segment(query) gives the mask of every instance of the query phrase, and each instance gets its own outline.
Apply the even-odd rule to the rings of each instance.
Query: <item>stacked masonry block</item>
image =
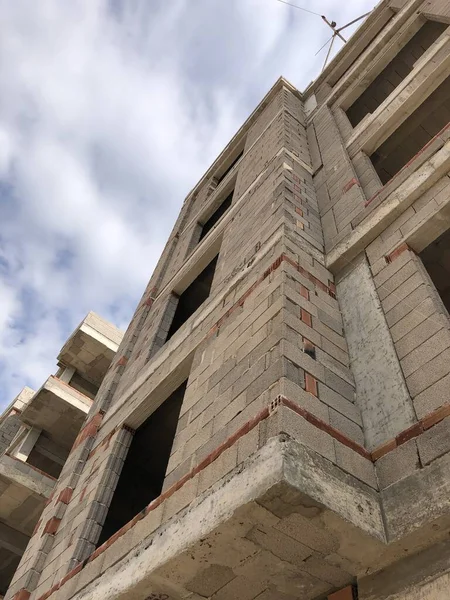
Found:
[[[316,144],[320,158],[319,167],[315,174],[314,179],[322,222],[325,241],[327,251],[348,234],[351,229],[351,221],[363,210],[365,198],[355,167],[348,156],[339,130],[335,119],[330,109],[324,105],[309,124],[311,142]]]
[[[378,475],[381,487],[385,487],[412,474],[416,470],[424,467],[450,450],[450,444],[447,432],[449,426],[445,408],[450,402],[450,323],[446,309],[420,259],[403,241],[410,231],[419,226],[446,200],[450,191],[450,179],[445,177],[432,186],[429,191],[417,200],[378,237],[366,249],[377,290],[411,400],[415,426],[420,435],[415,435],[408,441],[377,461]],[[437,414],[444,417],[434,428]]]
[[[78,522],[73,511],[70,511],[70,519],[65,516],[81,473],[86,461],[102,416],[98,414],[88,421],[76,440],[58,481],[57,486],[50,497],[24,554],[9,591],[13,593],[17,590],[50,589],[61,577],[60,565],[72,556],[72,526],[76,527],[77,523],[84,521],[79,515],[83,507],[77,507]]]
[[[65,576],[79,568],[94,551],[132,434],[122,427],[125,414],[139,409],[148,394],[158,402],[158,392],[176,364],[192,364],[162,493],[170,493],[159,520],[162,524],[177,515],[187,504],[208,491],[262,447],[271,437],[283,434],[296,439],[369,486],[377,488],[372,462],[363,450],[364,440],[359,412],[354,401],[355,390],[332,273],[325,268],[323,235],[314,185],[304,115],[300,99],[283,87],[263,111],[248,132],[233,195],[234,213],[221,234],[223,240],[210,297],[167,343],[163,343],[173,312],[170,281],[193,251],[192,237],[207,198],[214,204],[219,189],[206,180],[189,206],[185,205],[172,237],[173,250],[166,250],[162,260],[167,265],[153,277],[95,402],[98,432],[76,443],[62,473],[56,492],[58,498],[63,490],[71,489],[71,501],[56,512],[53,502],[44,510],[42,527],[51,522],[44,551],[45,560],[35,568],[36,582],[18,578],[11,589],[34,588],[36,598],[54,588]],[[247,433],[248,423],[263,413],[272,402],[285,404],[269,427],[264,423],[255,425]],[[144,389],[133,390],[133,385],[146,365],[150,370]],[[29,562],[23,562],[20,573],[29,573]],[[224,450],[209,464],[211,457],[222,446]],[[200,464],[205,467],[193,476]],[[187,480],[178,490],[179,481]]]

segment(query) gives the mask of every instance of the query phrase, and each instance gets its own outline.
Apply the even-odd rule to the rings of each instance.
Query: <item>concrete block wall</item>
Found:
[[[5,410],[0,421],[0,455],[6,451],[21,427],[20,415],[22,411],[35,392],[30,387],[24,387],[22,390],[9,406]]]
[[[289,97],[281,90],[249,130],[245,150],[245,155],[240,162],[234,197],[234,203],[244,194],[257,177],[261,177],[259,184],[249,191],[242,209],[234,216],[232,228],[233,236],[225,236],[225,240],[220,249],[220,255],[213,283],[212,294],[228,278],[249,261],[255,253],[257,244],[261,245],[272,232],[274,219],[269,211],[272,203],[271,193],[272,181],[266,175],[274,172],[278,162],[276,155],[284,142],[286,127],[284,121],[284,104]],[[147,317],[139,326],[139,334],[128,357],[127,363],[121,370],[121,380],[115,393],[115,398],[119,398],[122,392],[163,344],[167,327],[170,323],[175,308],[171,294],[171,289],[167,289],[162,295],[155,293],[158,297]],[[198,221],[207,206],[207,201],[215,203],[221,189],[220,185],[217,195],[208,178],[196,196],[191,199],[192,206],[186,209],[190,216],[190,225],[180,232],[175,250],[167,264],[158,288],[162,289],[185,261],[188,248],[192,248],[192,241]],[[254,193],[258,193],[258,199],[267,198],[266,202],[253,203],[249,199]],[[242,242],[244,236],[247,242],[245,246]],[[245,230],[245,236],[241,234]]]
[[[123,345],[128,351],[125,356],[129,365],[118,366],[120,386],[117,381],[112,394],[119,397],[127,382],[128,378],[133,379],[162,345],[164,337],[161,326],[165,318],[169,321],[175,307],[171,306],[170,288],[159,298],[151,310],[141,310],[145,315],[138,322],[138,326],[133,327],[133,321],[127,331]],[[154,274],[149,285],[155,298],[158,294],[158,290],[163,288],[180,268],[191,251],[197,233],[197,225],[209,204],[216,202],[218,194],[214,194],[216,187],[213,177],[207,177],[205,182],[201,185],[199,191],[192,194],[184,206],[183,220],[174,229],[171,255],[167,248],[156,268],[157,280]],[[275,149],[279,149],[282,143],[283,119],[281,108],[283,100],[283,95],[281,91],[269,105],[248,133],[245,150],[246,155],[241,161],[235,190],[234,201],[241,196],[255,179],[269,160],[275,157]],[[226,250],[222,247],[215,275],[214,286],[220,285],[221,279],[226,277],[228,273],[222,272],[222,265],[226,262],[233,265],[242,264],[242,258],[248,256],[249,261],[254,250],[249,243],[249,252],[245,255],[245,249],[239,248],[240,256],[236,264],[226,259]],[[138,331],[138,335],[132,336],[134,341],[127,342],[131,335],[131,330]],[[278,116],[278,122],[271,123],[273,112]],[[255,145],[253,140],[257,139],[262,134],[263,138]],[[105,394],[102,388],[97,399]],[[235,220],[241,219],[239,213]],[[256,127],[261,129],[259,135]],[[138,308],[133,320],[139,312]],[[117,354],[121,356],[121,348]],[[223,187],[219,186],[218,193]],[[104,388],[108,388],[107,381]],[[259,212],[263,212],[261,206]]]
[[[330,251],[336,244],[345,239],[354,228],[364,213],[365,202],[374,198],[384,187],[369,157],[365,152],[363,141],[361,149],[351,146],[351,156],[345,147],[355,132],[341,104],[346,102],[345,94],[355,77],[359,77],[361,91],[364,91],[365,80],[361,75],[367,71],[367,67],[373,67],[369,64],[352,74],[345,83],[346,77],[335,81],[332,72],[329,78],[336,85],[331,85],[321,77],[314,84],[309,92],[306,102],[310,101],[313,96],[318,105],[308,117],[307,122],[310,144],[315,146],[314,172],[324,233],[326,251]],[[417,7],[417,14],[423,13],[424,18],[444,24],[448,23],[448,6],[444,0],[436,0]],[[386,47],[391,43],[390,34],[385,40]],[[401,7],[390,2],[396,10]],[[402,46],[397,43],[397,52]],[[402,2],[402,7],[409,3]],[[383,38],[383,31],[379,37]]]
[[[366,249],[377,289],[405,379],[414,405],[414,409],[418,419],[450,400],[446,378],[450,371],[448,360],[450,341],[450,322],[444,305],[420,258],[403,241],[414,228],[427,221],[440,204],[446,200],[450,191],[450,179],[446,176],[440,180],[418,199],[377,238]]]
[[[363,209],[366,198],[357,175],[356,170],[346,150],[342,136],[332,111],[328,106],[324,105],[313,115],[308,126],[311,130],[311,137],[315,136],[323,165],[314,178],[317,190],[319,207],[322,220],[324,236],[327,250],[331,249],[335,244],[351,231],[351,222],[359,212]]]
[[[376,460],[377,474],[380,487],[384,489],[426,467],[450,451],[448,439],[450,392],[450,320],[446,309],[420,258],[405,242],[410,234],[426,223],[426,235],[433,237],[433,227],[430,218],[446,203],[450,189],[448,176],[436,182],[407,209],[366,248],[366,254],[381,307],[408,394],[409,410],[402,410],[403,416],[409,415],[409,427],[398,427],[408,431],[404,440],[395,441],[395,434],[400,431],[393,431],[390,441],[386,437],[384,451],[388,451]]]
[[[378,225],[369,241],[348,260],[330,266],[329,251],[348,239],[385,198],[390,186],[383,188],[367,156],[359,150],[350,158],[345,146],[353,131],[339,103],[325,103],[334,89],[325,79],[314,90],[318,106],[306,115],[300,93],[281,80],[229,145],[228,151],[245,141],[244,154],[231,173],[217,186],[217,161],[187,199],[161,259],[137,309],[115,361],[103,383],[87,421],[62,472],[58,485],[20,566],[7,600],[23,589],[35,600],[44,600],[66,581],[75,591],[105,571],[147,537],[244,471],[257,453],[280,441],[292,440],[376,501],[385,513],[386,540],[395,529],[388,514],[398,487],[420,474],[431,478],[448,452],[450,352],[449,318],[433,285],[407,240],[445,206],[450,178],[444,176],[427,191],[396,211],[384,229]],[[96,545],[134,430],[188,377],[188,382],[161,495],[96,551]],[[167,343],[164,339],[175,309],[172,290],[207,250],[221,248],[210,297]],[[234,186],[233,205],[216,229],[198,246],[198,223],[213,211],[229,186]],[[68,586],[51,599],[70,598]],[[414,170],[410,164],[402,175],[404,181]],[[367,200],[381,190],[373,205]]]
[[[18,590],[24,588],[31,591],[35,588],[40,592],[51,588],[54,581],[61,573],[59,565],[62,561],[64,574],[78,560],[87,556],[93,550],[96,537],[94,528],[89,532],[88,541],[76,528],[69,537],[66,528],[74,524],[72,511],[68,511],[69,521],[63,517],[58,524],[59,531],[53,532],[51,541],[46,539],[44,545],[41,539],[41,532],[37,531],[22,562],[10,590],[11,597]],[[138,337],[136,328],[140,334],[153,302],[149,302],[148,289],[154,295],[152,283],[161,282],[166,275],[166,269],[160,267],[161,263],[168,269],[171,265],[171,259],[177,260],[174,251],[170,252],[170,241],[167,249],[145,293],[119,351],[118,358],[108,374],[96,400],[95,410],[109,405],[119,382],[121,374],[125,371],[127,360],[131,356]],[[93,473],[91,468],[83,472],[90,449],[86,441],[73,450],[61,474],[55,494],[67,488],[81,490],[86,488],[86,480],[88,479],[93,492],[99,489],[101,478],[109,469],[98,464]],[[87,523],[97,501],[96,497],[82,492],[74,494],[74,499],[81,498],[82,510],[77,505],[78,518]],[[41,522],[45,525],[52,517],[53,506],[49,505],[43,514]],[[74,472],[82,476],[78,488],[73,478]],[[213,323],[206,322],[203,334],[203,338]],[[192,336],[191,342],[194,348],[199,341]],[[158,321],[158,312],[152,313],[152,320]],[[42,558],[37,568],[37,553]],[[91,419],[96,417],[93,410],[90,415]],[[39,572],[43,573],[38,586]],[[43,552],[44,547],[45,560],[42,560]],[[91,444],[93,438],[87,438]],[[69,538],[73,542],[68,545]],[[215,321],[219,318],[217,313]]]
[[[168,521],[196,497],[204,494],[274,436],[284,433],[311,448],[369,487],[377,488],[374,468],[364,447],[361,416],[355,402],[355,389],[332,272],[325,269],[324,244],[302,105],[295,93],[282,86],[248,131],[246,149],[238,174],[234,202],[244,198],[223,233],[223,241],[211,295],[194,317],[151,357],[141,357],[157,336],[157,327],[167,310],[168,292],[153,299],[145,317],[135,317],[126,336],[127,357],[118,359],[109,371],[115,374],[103,385],[111,391],[111,381],[117,381],[108,410],[90,415],[60,476],[54,499],[70,489],[68,505],[53,501],[48,505],[7,598],[24,587],[33,593],[33,598],[39,598],[80,565],[93,553],[126,452],[119,436],[132,436],[123,427],[128,415],[143,414],[147,402],[160,402],[173,373],[184,369],[189,378],[164,484],[163,495],[171,493],[186,476],[190,482],[168,499],[160,522]],[[274,402],[286,402],[292,406],[274,429],[259,424],[208,466],[209,457],[236,435]],[[146,368],[149,372],[145,385],[132,387]],[[207,466],[193,478],[189,474],[204,462]],[[165,267],[178,259],[173,252]],[[96,409],[102,407],[97,396]],[[142,300],[136,312],[142,311]]]
[[[130,323],[120,344],[115,358],[104,378],[89,413],[90,418],[100,410],[107,410],[112,401],[127,363],[134,349],[141,332],[148,320],[158,290],[163,284],[163,279],[168,276],[169,269],[177,250],[180,234],[188,221],[192,208],[197,202],[204,203],[214,188],[208,180],[198,190],[188,196],[182,206],[178,217],[160,258],[142,296]],[[162,307],[152,322],[155,329],[162,317]],[[147,352],[151,353],[152,345],[154,350],[155,346],[152,342]],[[184,241],[185,252],[188,241]]]
[[[21,426],[20,415],[13,411],[10,412],[12,413],[5,417],[0,425],[0,455],[7,450],[7,449],[18,432]]]

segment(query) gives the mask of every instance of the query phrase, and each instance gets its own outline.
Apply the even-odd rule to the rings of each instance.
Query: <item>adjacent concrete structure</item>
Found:
[[[280,78],[184,202],[171,236],[58,479],[54,496],[47,504],[6,596],[6,600],[201,600],[447,600],[450,594],[450,335],[449,298],[450,247],[450,3],[442,0],[383,0],[324,72],[302,93]]]
[[[0,598],[5,593],[43,510],[53,492],[57,478],[88,413],[96,393],[117,350],[123,334],[115,327],[91,311],[64,345],[58,357],[58,372],[51,376],[37,392],[25,387],[0,418]]]

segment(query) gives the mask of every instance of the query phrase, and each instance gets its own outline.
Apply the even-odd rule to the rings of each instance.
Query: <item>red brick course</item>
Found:
[[[305,390],[310,393],[317,397],[318,397],[318,390],[317,381],[311,374],[307,373],[305,373]]]
[[[181,479],[170,487],[110,538],[101,546],[94,551],[89,558],[71,571],[50,590],[36,600],[46,600],[55,591],[75,575],[81,571],[85,564],[94,560],[138,522],[178,490],[187,482],[215,460],[239,439],[250,431],[275,411],[278,406],[285,406],[292,410],[313,425],[356,452],[369,461],[374,462],[403,443],[417,436],[450,415],[450,405],[446,405],[434,411],[406,430],[398,434],[395,439],[385,443],[371,453],[341,432],[286,397],[281,395],[271,402],[272,409],[266,407],[246,423]],[[328,600],[354,600],[352,585],[328,596]],[[305,378],[308,388],[318,383],[310,374],[306,373]],[[28,600],[31,594],[24,589],[17,593],[29,594],[21,596],[16,595],[13,600]],[[47,524],[50,529],[57,528],[60,520],[53,517]]]
[[[333,593],[330,595],[328,595],[328,600],[353,600],[354,598],[353,591],[353,587],[351,586],[347,586],[347,587],[343,589]]]
[[[60,493],[58,497],[56,503],[60,502],[64,504],[69,504],[70,501],[73,493],[73,489],[69,487],[65,487]]]
[[[31,594],[28,590],[22,589],[15,594],[12,600],[27,600],[30,598]]]
[[[57,531],[58,530],[61,519],[55,517],[51,517],[47,522],[44,527],[41,537],[46,534],[54,535]]]
[[[91,419],[80,431],[73,445],[71,452],[77,448],[83,441],[90,437],[95,437],[102,421],[104,412],[99,410]]]
[[[355,177],[345,184],[342,191],[344,195],[346,193],[355,185],[361,186],[358,180]]]
[[[407,244],[406,243],[402,243],[402,244],[389,254],[385,256],[385,259],[387,263],[391,263],[392,262],[397,258],[405,251],[407,250],[411,250]]]

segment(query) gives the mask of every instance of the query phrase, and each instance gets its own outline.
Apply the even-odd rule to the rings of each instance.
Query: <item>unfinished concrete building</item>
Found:
[[[5,594],[24,551],[46,504],[52,496],[57,479],[88,413],[100,385],[117,350],[123,333],[91,311],[66,342],[58,355],[58,371],[49,377],[37,392],[26,386],[0,417],[0,599]]]
[[[355,600],[447,600],[450,596],[450,129],[450,3],[442,0],[383,0],[327,68],[303,93],[280,78],[186,199],[164,251],[60,475],[52,501],[47,505],[6,596],[6,600]]]

